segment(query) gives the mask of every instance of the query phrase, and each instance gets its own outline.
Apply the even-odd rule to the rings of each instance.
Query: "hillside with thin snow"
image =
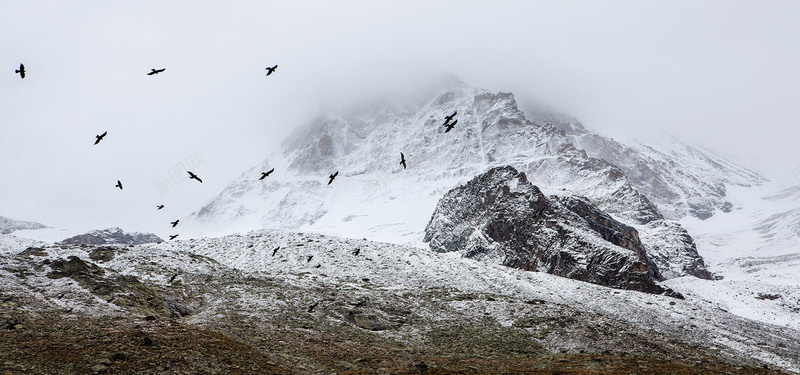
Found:
[[[617,290],[538,272],[531,272],[468,259],[457,253],[438,253],[415,247],[310,234],[260,230],[249,234],[131,246],[75,246],[6,241],[0,256],[4,266],[0,274],[5,309],[0,317],[15,327],[2,333],[10,338],[25,326],[34,327],[50,316],[60,317],[52,323],[56,328],[71,320],[73,327],[90,315],[94,321],[132,319],[130,332],[102,345],[126,353],[129,362],[103,361],[104,355],[87,357],[87,366],[110,369],[139,365],[138,357],[166,344],[170,334],[162,332],[165,319],[235,337],[242,349],[261,354],[271,373],[309,373],[360,369],[396,373],[424,360],[427,366],[460,370],[470,362],[474,371],[491,373],[510,364],[555,369],[568,363],[580,369],[599,360],[607,371],[625,371],[631,363],[659,372],[693,368],[711,372],[772,373],[760,367],[800,371],[800,333],[791,313],[783,313],[786,325],[767,324],[737,316],[679,283],[672,286],[685,295],[684,300],[633,291]],[[165,361],[155,358],[150,363],[181,369],[202,362],[191,349],[184,358]],[[95,344],[88,342],[73,347],[80,352],[91,351]],[[129,332],[124,320],[115,327],[116,332]],[[58,330],[47,337],[49,341],[62,340]],[[336,353],[339,363],[320,353]],[[209,348],[206,355],[217,356],[217,349]],[[149,337],[152,343],[142,346],[142,337]],[[251,366],[256,366],[255,354],[249,354]],[[225,355],[239,362],[239,353]],[[693,278],[710,286],[716,282]],[[139,340],[127,345],[128,336]],[[391,357],[380,354],[391,349]]]

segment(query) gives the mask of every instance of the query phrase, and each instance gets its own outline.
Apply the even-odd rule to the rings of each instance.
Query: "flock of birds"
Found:
[[[445,129],[444,133],[450,132],[459,120],[453,120],[457,114],[456,110],[452,115],[445,116],[443,126]],[[26,70],[24,64],[20,63],[19,69],[15,69],[15,73],[20,75],[21,80],[26,77]],[[151,67],[151,71],[145,75],[152,76],[164,72],[167,68],[156,69]],[[98,145],[107,135],[109,131],[106,131],[101,134],[95,136],[96,138],[94,145]],[[278,66],[277,64],[266,68],[267,72],[265,76],[269,76],[275,72]],[[266,172],[261,172],[261,176],[257,180],[263,180],[276,170],[273,168]],[[191,171],[187,171],[190,179],[194,179],[201,183],[203,182],[201,178]],[[400,163],[405,170],[407,166],[405,155],[401,151],[400,156],[401,158]],[[338,175],[339,170],[329,175],[328,185],[330,185]],[[115,186],[123,191],[123,183],[118,179]],[[169,235],[169,239],[173,240],[179,236],[177,233],[173,235]],[[179,220],[170,223],[174,229],[178,224]],[[162,210],[165,206],[162,204],[156,206],[157,210]]]

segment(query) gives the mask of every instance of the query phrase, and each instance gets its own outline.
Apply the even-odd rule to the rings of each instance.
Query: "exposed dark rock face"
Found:
[[[111,228],[103,230],[96,230],[80,235],[75,236],[61,241],[62,244],[70,244],[79,245],[83,244],[92,245],[115,244],[121,244],[134,245],[150,243],[159,243],[164,241],[160,238],[152,233],[138,233],[140,232],[127,233],[119,228]]]
[[[463,185],[449,191],[439,203],[426,229],[425,239],[433,250],[441,252],[462,251],[465,257],[495,260],[507,266],[533,271],[538,271],[612,287],[682,297],[678,294],[657,284],[662,278],[654,262],[649,258],[636,230],[615,220],[584,198],[572,197],[547,197],[522,174],[511,166],[493,168]]]

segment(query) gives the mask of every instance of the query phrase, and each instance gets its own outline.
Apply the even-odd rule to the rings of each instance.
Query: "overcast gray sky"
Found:
[[[579,118],[588,128],[617,137],[666,133],[725,154],[780,181],[800,167],[797,145],[800,138],[800,2],[796,1],[335,1],[0,1],[0,214],[16,219],[35,220],[55,227],[100,228],[115,226],[164,234],[150,226],[155,204],[168,203],[172,217],[182,217],[198,209],[244,171],[264,159],[291,130],[313,118],[322,108],[344,104],[379,88],[404,89],[446,73],[454,73],[468,84],[497,91],[525,91]],[[205,182],[169,183],[171,170],[184,170],[181,163],[192,165]],[[22,62],[29,72],[23,81],[13,71]],[[168,69],[158,76],[145,76],[151,67]],[[277,73],[265,78],[265,67],[278,64]],[[96,135],[108,130],[108,137],[93,147]],[[124,182],[125,195],[113,188],[118,178]]]

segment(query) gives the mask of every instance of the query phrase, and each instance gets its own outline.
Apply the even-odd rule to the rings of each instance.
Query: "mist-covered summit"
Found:
[[[545,108],[522,111],[512,93],[495,93],[453,81],[436,91],[411,100],[382,102],[378,100],[337,113],[323,115],[285,140],[279,150],[232,182],[195,215],[199,222],[214,226],[229,226],[240,230],[260,228],[298,228],[346,236],[405,243],[418,243],[438,200],[450,189],[493,167],[509,165],[522,172],[546,194],[561,193],[585,197],[600,209],[638,230],[642,241],[666,278],[693,273],[697,256],[692,239],[680,225],[664,218],[679,218],[681,213],[702,217],[731,208],[724,201],[726,184],[758,184],[764,178],[755,173],[685,145],[663,152],[646,152],[591,132],[573,118]],[[455,112],[458,123],[450,132],[445,132],[444,117]],[[272,168],[277,172],[259,182],[258,175]],[[329,186],[327,176],[339,170],[339,177]],[[653,162],[657,165],[642,171],[636,166]],[[654,195],[658,200],[651,200],[646,192],[677,192]],[[401,151],[407,160],[407,170],[400,165]],[[685,170],[687,165],[701,165],[705,169]],[[601,157],[607,154],[617,157],[613,162]]]

